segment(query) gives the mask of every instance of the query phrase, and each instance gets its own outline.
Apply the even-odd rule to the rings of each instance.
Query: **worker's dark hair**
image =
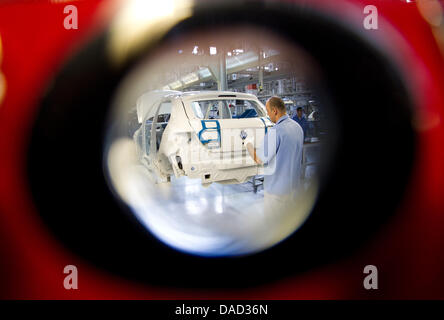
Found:
[[[298,107],[297,110],[298,111],[304,109],[302,107]]]
[[[278,109],[279,111],[284,112],[286,111],[286,108],[284,102],[280,97],[274,96],[268,100],[270,107],[274,107]]]

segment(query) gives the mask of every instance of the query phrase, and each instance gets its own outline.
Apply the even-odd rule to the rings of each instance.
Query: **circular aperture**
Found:
[[[330,162],[323,145],[334,143],[331,121],[327,96],[316,89],[323,87],[320,68],[306,51],[278,35],[265,29],[238,26],[233,28],[214,28],[186,33],[165,42],[129,72],[117,90],[109,120],[104,157],[105,170],[110,176],[110,185],[147,229],[168,245],[184,252],[206,256],[230,256],[250,254],[269,248],[289,236],[304,223],[313,207],[318,192],[320,167]],[[273,96],[280,96],[283,100],[286,116],[298,120],[289,122],[295,127],[277,127],[267,114],[266,101]],[[257,164],[247,148],[249,142],[258,152],[266,147],[270,155],[262,155],[265,163]]]
[[[414,133],[411,125],[412,111],[410,96],[398,71],[384,53],[334,20],[306,8],[258,2],[254,5],[228,1],[210,6],[197,5],[178,21],[141,38],[137,46],[113,46],[113,31],[107,30],[84,47],[65,64],[42,99],[29,146],[28,167],[31,189],[37,209],[43,220],[66,247],[100,267],[126,277],[159,285],[211,287],[253,285],[304,271],[353,253],[391,217],[403,195],[414,159]],[[195,179],[184,176],[176,178],[174,170],[183,170],[175,157],[177,167],[156,181],[137,153],[137,132],[151,118],[137,116],[137,101],[145,93],[156,89],[186,92],[204,83],[202,91],[218,91],[217,76],[204,77],[218,69],[212,65],[222,47],[226,62],[237,57],[240,64],[248,62],[247,52],[233,51],[250,48],[252,58],[266,52],[268,65],[280,69],[264,74],[264,82],[278,82],[274,90],[279,90],[279,80],[287,79],[282,61],[273,61],[273,50],[284,52],[283,48],[292,48],[296,76],[305,75],[313,96],[291,101],[304,110],[313,120],[318,115],[308,111],[326,111],[329,132],[321,149],[319,170],[312,180],[315,190],[307,196],[301,222],[294,221],[270,241],[268,231],[275,232],[277,224],[258,237],[255,224],[250,231],[239,227],[249,225],[251,215],[244,222],[230,216],[231,210],[220,193],[245,184],[257,175],[232,176],[228,181],[213,181],[213,172],[208,178],[212,184],[205,183],[207,172]],[[263,104],[269,97],[262,97],[244,75],[254,74],[246,70],[235,70],[236,79],[227,77],[227,87],[240,96],[216,98],[227,104],[232,117],[255,108],[248,107],[247,89]],[[236,204],[238,212],[245,213],[261,202],[261,186],[257,190]],[[179,49],[198,62],[174,78],[171,74],[181,63]],[[187,241],[176,242],[181,236],[171,233],[171,227],[188,228],[191,221],[195,223]],[[218,44],[218,39],[226,38],[229,31],[233,40],[241,40],[232,47]],[[157,150],[157,131],[147,130],[153,135],[144,140],[150,142],[149,150]],[[155,207],[157,215],[167,211],[172,215],[159,222],[151,218]],[[202,121],[209,114],[212,107],[202,106]],[[215,235],[225,234],[228,238],[205,242]],[[166,220],[170,221],[168,233],[159,228]],[[375,111],[383,112],[383,120],[376,123]],[[157,76],[165,61],[169,62],[162,77]],[[194,121],[200,116],[197,108],[188,119]],[[159,78],[157,83],[148,81],[149,76]],[[163,114],[153,114],[153,123]],[[204,221],[208,211],[213,220]],[[121,54],[109,54],[118,47]],[[243,136],[251,132],[240,127]],[[283,96],[282,91],[274,91],[273,95]],[[175,183],[177,187],[171,195],[171,185]],[[181,185],[184,180],[194,183]],[[254,42],[258,37],[264,44]],[[258,116],[264,109],[256,109]]]

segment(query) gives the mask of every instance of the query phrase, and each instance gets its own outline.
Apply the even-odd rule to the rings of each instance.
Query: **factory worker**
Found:
[[[293,118],[293,120],[297,122],[302,128],[304,133],[304,136],[306,136],[309,125],[305,115],[303,113],[303,109],[302,107],[298,107],[296,113]]]
[[[269,129],[265,136],[263,143],[258,149],[255,149],[251,142],[247,144],[247,149],[250,155],[257,164],[264,165],[264,207],[265,213],[267,213],[285,210],[290,210],[297,193],[300,183],[301,169],[302,151],[304,135],[303,130],[299,124],[290,118],[287,114],[285,105],[282,99],[278,97],[271,97],[266,104],[267,114],[275,126]]]

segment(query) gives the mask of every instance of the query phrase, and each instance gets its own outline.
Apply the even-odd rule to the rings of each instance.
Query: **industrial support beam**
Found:
[[[259,72],[259,86],[258,91],[259,93],[263,91],[264,81],[263,74],[264,68],[262,65],[262,59],[263,51],[261,50],[259,50],[258,60]]]
[[[228,89],[227,76],[226,59],[224,50],[221,50],[219,54],[219,77],[217,80],[218,86],[218,90],[221,91],[225,91]]]

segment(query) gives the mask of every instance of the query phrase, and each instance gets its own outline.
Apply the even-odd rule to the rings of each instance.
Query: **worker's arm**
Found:
[[[263,164],[259,157],[257,155],[256,151],[251,142],[249,142],[246,147],[250,155],[257,164],[261,165]]]
[[[268,166],[273,159],[276,155],[279,143],[275,128],[270,128],[266,134],[259,148],[255,149],[251,143],[247,143],[247,147],[248,151],[253,159],[256,163],[261,165]]]

